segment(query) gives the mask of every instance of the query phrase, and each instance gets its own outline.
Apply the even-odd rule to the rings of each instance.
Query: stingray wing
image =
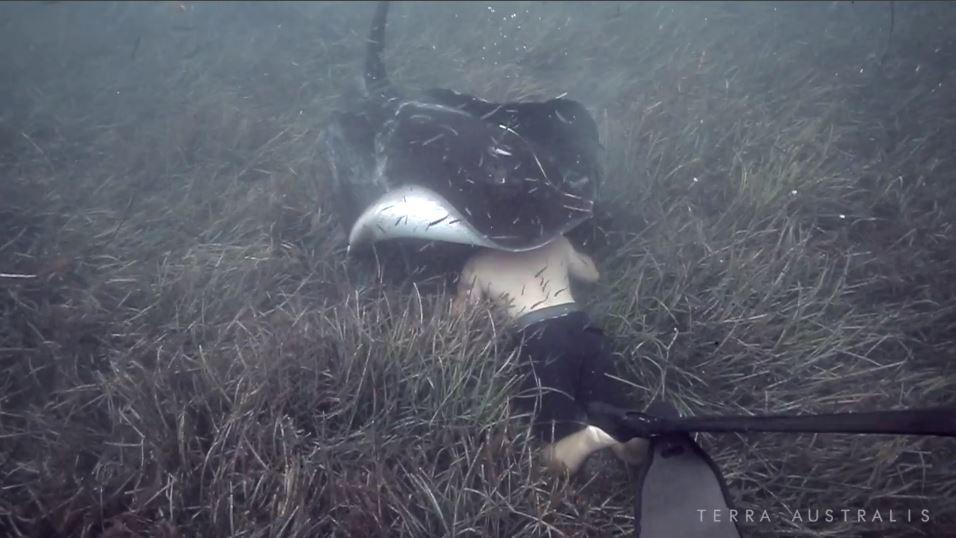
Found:
[[[521,132],[498,117],[440,103],[409,101],[400,106],[376,142],[380,169],[390,189],[411,185],[423,186],[443,197],[480,234],[490,241],[493,247],[508,250],[521,250],[542,244],[574,227],[591,217],[593,208],[593,184],[587,174],[568,164],[580,159],[575,153],[567,150],[567,145],[547,146],[548,137],[527,137],[529,122],[524,124]]]
[[[595,199],[601,176],[599,153],[601,149],[596,121],[582,104],[570,99],[560,98],[537,102],[520,102],[498,103],[487,101],[446,89],[437,89],[429,91],[429,96],[437,103],[466,112],[470,115],[490,124],[507,126],[539,147],[548,149],[562,173],[562,189],[586,198]]]

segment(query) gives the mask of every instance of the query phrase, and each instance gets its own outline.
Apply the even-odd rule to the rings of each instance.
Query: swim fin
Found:
[[[641,538],[739,538],[740,534],[735,522],[731,520],[731,505],[722,474],[712,460],[687,433],[674,433],[651,438],[651,452],[639,475],[635,497],[635,534]],[[666,419],[679,418],[679,413],[673,406],[659,400],[651,405],[646,414]]]

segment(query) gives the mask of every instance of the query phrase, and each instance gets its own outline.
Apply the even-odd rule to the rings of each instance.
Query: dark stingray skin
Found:
[[[494,103],[447,89],[435,89],[408,96],[389,85],[381,59],[387,3],[379,4],[370,34],[366,71],[367,97],[350,110],[337,114],[322,136],[333,178],[339,216],[347,231],[365,208],[390,189],[411,184],[422,185],[435,191],[457,208],[480,233],[506,250],[520,250],[565,233],[591,218],[601,174],[598,156],[600,148],[596,123],[582,104],[564,97],[540,102]]]

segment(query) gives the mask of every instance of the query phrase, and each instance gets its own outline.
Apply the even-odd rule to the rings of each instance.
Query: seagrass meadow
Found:
[[[105,3],[33,2],[0,6],[0,536],[613,536],[633,531],[631,474],[611,455],[597,454],[573,479],[555,479],[541,471],[525,418],[508,410],[517,370],[495,316],[479,309],[462,318],[449,317],[449,293],[436,284],[358,280],[328,193],[329,172],[318,136],[332,114],[358,93],[372,3]],[[603,278],[576,295],[611,338],[638,408],[661,395],[687,414],[811,413],[956,405],[956,7],[948,3],[480,3],[396,3],[390,15],[385,59],[392,81],[405,88],[448,87],[492,100],[541,99],[564,94],[585,104],[600,127],[605,175],[598,218],[605,238],[591,249]],[[932,437],[829,434],[726,434],[698,436],[725,474],[735,504],[769,518],[740,525],[746,536],[956,536],[956,440]],[[812,517],[827,508],[838,511],[833,522]]]

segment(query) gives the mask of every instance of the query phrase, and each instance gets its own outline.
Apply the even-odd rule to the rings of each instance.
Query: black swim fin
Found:
[[[635,498],[635,534],[641,538],[739,538],[740,534],[735,522],[731,520],[731,505],[722,474],[712,460],[687,433],[673,433],[651,439],[651,451],[639,476]],[[665,419],[679,418],[679,414],[674,407],[662,401],[655,401],[645,413]]]

